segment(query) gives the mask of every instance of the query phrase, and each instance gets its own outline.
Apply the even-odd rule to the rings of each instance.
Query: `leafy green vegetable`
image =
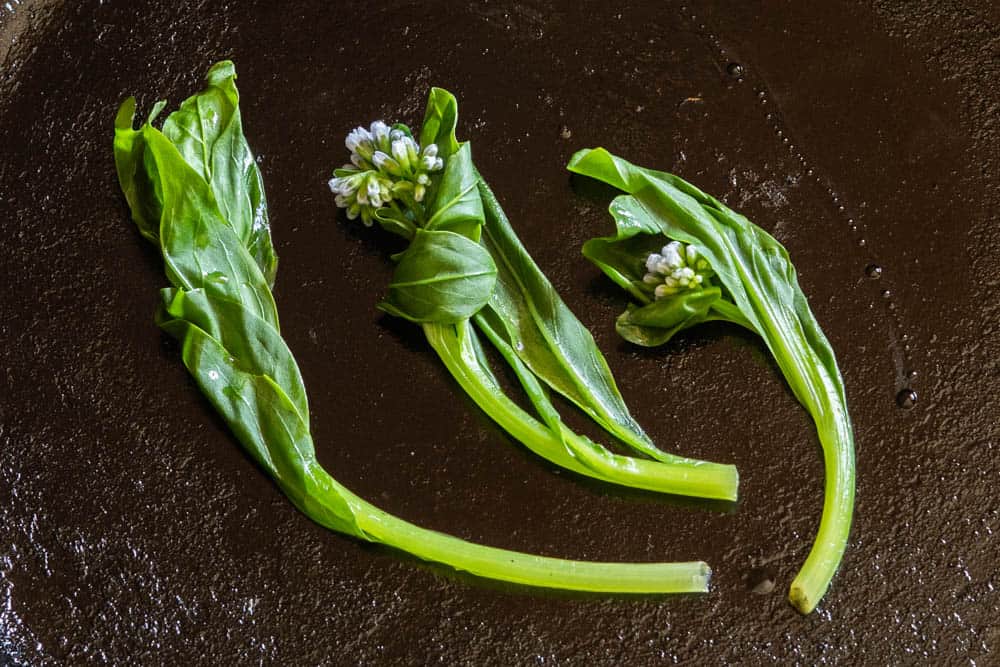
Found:
[[[300,510],[319,524],[362,540],[380,543],[478,575],[527,585],[591,591],[645,593],[706,591],[710,572],[703,562],[634,564],[581,562],[542,557],[479,545],[410,524],[369,504],[333,479],[317,462],[309,427],[309,411],[303,382],[295,360],[279,332],[277,312],[270,288],[276,265],[269,232],[262,184],[240,126],[233,63],[221,62],[208,71],[208,89],[186,101],[157,131],[150,122],[164,106],[158,103],[146,124],[134,130],[135,99],[124,102],[115,121],[114,153],[120,183],[141,234],[160,248],[171,287],[162,290],[162,304],[156,318],[159,326],[182,343],[182,359],[198,385],[252,458],[267,472]],[[427,240],[436,265],[455,235],[452,231],[421,232]],[[462,290],[444,289],[447,304],[465,303],[469,296]],[[469,276],[473,284],[485,276]]]
[[[731,321],[761,335],[794,393],[815,420],[824,453],[826,477],[825,501],[818,533],[808,559],[790,587],[790,602],[805,614],[813,610],[826,591],[846,548],[852,518],[855,480],[853,434],[842,380],[832,349],[811,312],[786,251],[772,236],[717,200],[674,175],[638,167],[601,149],[579,151],[570,161],[568,170],[603,181],[629,194],[618,196],[609,208],[618,228],[614,236],[587,241],[583,253],[637,300],[618,320],[618,331],[627,339],[641,345],[660,345],[679,331],[707,320]]]
[[[496,281],[497,270],[492,258],[480,245],[462,235],[449,231],[432,231],[418,229],[408,250],[402,257],[394,273],[388,299],[379,306],[387,312],[416,322],[433,322],[452,323],[467,319],[480,310],[488,300]]]
[[[558,465],[601,480],[656,491],[729,500],[736,499],[738,476],[734,467],[674,456],[658,449],[628,411],[605,360],[589,332],[571,312],[521,244],[498,201],[473,164],[470,143],[456,140],[457,102],[449,92],[434,87],[430,94],[418,145],[408,127],[374,122],[369,130],[357,128],[346,139],[352,162],[337,170],[329,185],[350,217],[379,222],[383,227],[412,241],[408,249],[401,254],[388,299],[379,306],[386,311],[423,324],[428,339],[460,385],[488,415],[529,448]],[[548,388],[561,393],[616,438],[655,461],[618,455],[565,427],[549,397]],[[476,328],[497,349],[518,378],[541,422],[505,395],[484,358]],[[465,265],[456,259],[448,263],[428,252],[425,234],[446,229],[464,238]],[[487,284],[485,256],[491,258],[493,283]],[[400,285],[408,289],[419,284],[420,294],[400,293]],[[442,281],[448,289],[425,289]]]

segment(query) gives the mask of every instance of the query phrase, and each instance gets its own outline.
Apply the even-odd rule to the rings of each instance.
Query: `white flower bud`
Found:
[[[393,156],[404,171],[409,171],[411,168],[407,149],[404,138],[396,141],[392,142],[391,151]]]
[[[357,149],[363,142],[371,143],[373,138],[369,131],[362,127],[357,127],[348,134],[345,140],[345,144],[348,150],[354,153]]]
[[[382,121],[374,121],[371,125],[371,136],[375,144],[380,147],[386,144],[390,141],[389,137],[390,131],[388,126]]]
[[[698,257],[698,252],[694,245],[688,245],[686,248],[686,260],[689,265],[694,265]]]
[[[678,268],[684,265],[684,260],[680,253],[680,244],[676,242],[672,242],[672,243],[664,247],[662,251],[662,255],[665,262],[671,269]]]
[[[665,284],[661,284],[654,289],[654,294],[657,299],[665,297],[676,293],[677,291],[676,287],[669,286]]]
[[[382,206],[381,193],[379,184],[376,178],[370,177],[368,180],[366,190],[367,196],[372,206],[377,208]]]

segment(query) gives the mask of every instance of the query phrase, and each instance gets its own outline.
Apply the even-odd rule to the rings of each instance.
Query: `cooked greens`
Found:
[[[135,99],[124,101],[115,120],[114,152],[119,180],[140,233],[160,249],[170,287],[164,289],[156,323],[181,343],[183,361],[200,388],[247,451],[298,508],[317,523],[359,539],[385,544],[480,576],[530,585],[592,591],[643,593],[706,591],[710,570],[703,562],[634,564],[582,562],[536,556],[478,545],[410,524],[362,500],[332,478],[317,462],[310,430],[306,392],[296,362],[281,335],[272,289],[277,263],[272,245],[261,177],[242,131],[233,63],[225,61],[209,69],[206,89],[183,103],[158,130],[151,124],[166,104],[159,102],[139,129],[134,129]],[[458,232],[464,229],[462,196],[441,207],[435,229],[421,230],[420,254],[437,268],[445,267],[460,279],[422,284],[420,274],[408,281],[404,272],[389,299],[409,315],[462,319],[480,307],[478,282],[493,282],[495,271],[485,253],[464,256],[467,249],[480,247]],[[447,348],[459,354],[476,354],[478,348],[453,325],[438,324]],[[433,306],[425,312],[426,293],[449,293],[445,310]]]
[[[818,534],[806,562],[790,587],[790,600],[803,614],[812,611],[827,589],[845,550],[851,525],[855,486],[853,434],[842,379],[831,347],[812,314],[785,249],[772,236],[714,198],[674,175],[638,167],[601,148],[575,153],[567,169],[602,181],[626,193],[615,198],[609,208],[617,227],[615,236],[588,240],[582,252],[638,301],[617,319],[617,330],[627,340],[645,346],[661,345],[678,332],[704,321],[721,320],[735,323],[762,336],[793,392],[814,419],[824,453],[826,480],[825,500]]]
[[[352,161],[336,171],[329,185],[349,217],[377,223],[411,242],[400,255],[388,296],[379,306],[387,312],[421,324],[428,340],[459,384],[493,420],[533,451],[562,467],[600,480],[656,491],[728,500],[736,499],[738,477],[734,467],[673,456],[658,449],[629,413],[604,358],[587,329],[574,316],[523,247],[495,197],[473,164],[470,143],[456,140],[457,102],[449,92],[436,88],[431,91],[418,142],[406,125],[378,122],[351,132],[345,141]],[[608,432],[652,460],[619,455],[566,427],[549,396],[550,388],[568,398]],[[485,337],[515,372],[537,415],[530,415],[505,394],[485,357],[481,337]]]

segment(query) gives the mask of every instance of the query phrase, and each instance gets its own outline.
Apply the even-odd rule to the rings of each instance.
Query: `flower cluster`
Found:
[[[430,174],[443,169],[444,164],[434,143],[421,148],[412,137],[401,129],[392,129],[381,121],[375,121],[368,130],[359,126],[348,134],[344,144],[351,152],[350,163],[335,171],[335,177],[329,181],[329,187],[336,196],[336,205],[346,209],[348,217],[353,220],[360,215],[364,223],[370,226],[376,210],[398,199],[408,206],[423,201],[430,181]]]
[[[661,249],[661,253],[651,253],[646,260],[647,273],[643,276],[643,282],[654,289],[654,295],[657,300],[687,290],[710,285],[709,279],[713,273],[706,259],[700,256],[694,246],[672,241]]]

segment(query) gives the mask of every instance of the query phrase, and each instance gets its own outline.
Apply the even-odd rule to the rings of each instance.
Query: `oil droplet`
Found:
[[[919,373],[915,370],[912,370],[908,371],[907,376],[910,380],[913,380],[917,378],[918,374]]]
[[[898,406],[903,409],[910,409],[914,407],[918,398],[917,393],[911,389],[903,389],[896,395],[896,401]]]
[[[745,72],[743,65],[737,62],[730,62],[727,67],[726,70],[729,75],[735,78],[742,78]]]
[[[864,239],[858,239],[860,240],[856,243],[859,247],[863,247],[866,246],[866,240]]]
[[[866,267],[865,272],[868,278],[875,280],[881,278],[882,274],[882,267],[876,264],[871,264]]]
[[[881,296],[885,299],[888,299],[892,297],[892,293],[890,289],[886,289],[881,292]]]

